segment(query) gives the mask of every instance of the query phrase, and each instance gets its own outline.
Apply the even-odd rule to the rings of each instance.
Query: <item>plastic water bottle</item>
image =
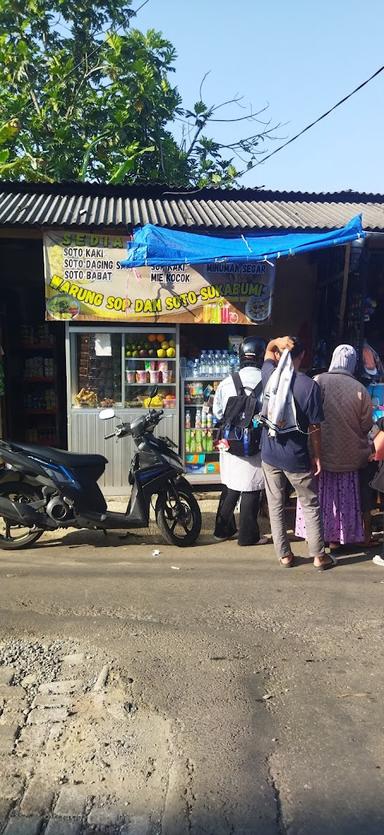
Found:
[[[208,364],[207,361],[207,351],[204,349],[201,354],[200,359],[200,374],[203,376],[207,375],[207,373],[209,373],[207,369]]]
[[[214,372],[215,376],[220,376],[221,374],[222,367],[221,360],[221,353],[220,351],[216,351],[214,357]]]
[[[227,351],[223,350],[225,351],[222,351],[222,374],[224,378],[230,371],[229,359],[229,355]]]
[[[196,411],[195,422],[195,428],[197,429],[201,429],[202,423],[201,413],[201,409],[198,408]]]
[[[194,378],[199,378],[200,376],[200,364],[199,359],[195,359],[193,365],[193,367],[192,374]]]
[[[191,414],[189,410],[187,410],[185,414],[185,427],[186,429],[190,429],[191,427]]]
[[[213,351],[209,350],[207,356],[207,375],[209,376],[213,376],[215,372],[214,369],[214,355]]]

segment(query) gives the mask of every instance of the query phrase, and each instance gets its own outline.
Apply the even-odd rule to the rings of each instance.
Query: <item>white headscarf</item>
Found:
[[[335,348],[328,371],[330,372],[337,369],[342,369],[354,375],[357,363],[357,354],[355,350],[351,345],[345,344],[341,344]]]

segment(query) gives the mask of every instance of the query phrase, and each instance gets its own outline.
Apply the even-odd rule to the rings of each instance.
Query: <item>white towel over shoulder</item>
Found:
[[[263,421],[269,428],[269,434],[272,438],[280,434],[285,434],[299,429],[296,414],[296,408],[292,390],[292,381],[294,372],[294,368],[290,352],[287,348],[282,354],[278,365],[271,375],[264,392],[263,408],[261,414]]]

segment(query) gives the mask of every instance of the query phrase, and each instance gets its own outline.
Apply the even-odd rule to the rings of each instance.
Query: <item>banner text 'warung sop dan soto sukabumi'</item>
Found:
[[[70,231],[66,232],[52,232],[44,235],[45,282],[46,294],[46,319],[51,320],[138,322],[212,324],[255,324],[268,322],[271,314],[275,274],[275,267],[267,262],[229,263],[222,262],[193,266],[178,264],[167,267],[146,266],[137,268],[122,267],[120,263],[126,258],[128,237]]]

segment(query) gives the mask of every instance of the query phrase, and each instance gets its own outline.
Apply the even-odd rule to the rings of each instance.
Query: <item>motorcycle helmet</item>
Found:
[[[261,367],[264,358],[265,348],[265,342],[261,338],[255,337],[246,337],[240,345],[239,350],[239,355],[240,367],[253,366]]]

